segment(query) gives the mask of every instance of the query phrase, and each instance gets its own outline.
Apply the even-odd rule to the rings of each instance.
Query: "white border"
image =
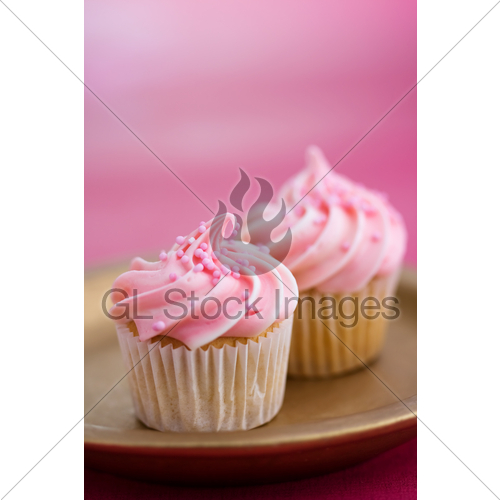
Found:
[[[418,413],[420,418],[500,497],[500,483],[498,449],[500,445],[498,383],[498,354],[500,350],[500,326],[496,317],[500,272],[499,201],[500,139],[500,4],[418,86],[418,167],[419,361]],[[421,77],[494,5],[494,1],[426,1],[418,3],[418,72]],[[495,497],[419,422],[418,447],[418,493],[421,498],[490,499]]]
[[[83,375],[83,85],[0,3],[1,76],[0,81],[0,163],[2,170],[0,197],[2,220],[1,256],[2,354],[0,377],[2,388],[0,483],[0,496],[4,496],[83,415],[82,395]],[[6,4],[83,80],[83,2],[5,0]],[[83,428],[81,423],[7,496],[8,500],[31,498],[71,499],[83,497]]]

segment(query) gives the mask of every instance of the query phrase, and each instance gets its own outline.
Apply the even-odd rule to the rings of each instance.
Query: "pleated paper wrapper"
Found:
[[[365,319],[358,310],[358,322],[354,327],[349,328],[340,324],[349,325],[354,321],[343,319],[338,312],[338,304],[343,297],[357,297],[359,305],[365,297],[376,297],[381,303],[383,298],[393,296],[400,274],[400,270],[388,276],[373,279],[361,290],[351,294],[324,293],[313,289],[300,293],[300,298],[312,297],[316,306],[316,316],[313,320],[310,301],[303,302],[301,320],[299,316],[299,306],[296,307],[290,353],[290,357],[288,373],[293,378],[321,378],[340,375],[359,369],[377,359],[383,347],[386,335],[386,331],[390,320],[384,319],[381,314],[375,319]],[[331,318],[322,320],[318,319],[318,309],[327,304],[318,305],[322,297],[333,297],[336,302],[338,319]],[[367,311],[367,315],[372,315],[377,311]],[[380,309],[390,315],[395,314],[391,311],[387,311]],[[326,328],[325,323],[331,331]]]
[[[190,432],[195,431],[209,432],[247,430],[261,425],[271,420],[278,412],[283,403],[293,318],[288,318],[272,331],[258,338],[258,342],[250,340],[245,344],[237,342],[237,347],[226,345],[218,349],[212,346],[205,350],[199,348],[192,351],[183,346],[175,349],[170,344],[163,347],[156,342],[149,341],[141,342],[126,326],[118,325],[117,331],[122,353],[127,369],[131,370],[128,377],[137,417],[147,426],[162,431]]]

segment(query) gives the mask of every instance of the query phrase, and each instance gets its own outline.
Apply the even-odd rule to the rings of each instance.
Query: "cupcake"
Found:
[[[296,277],[300,298],[295,314],[288,372],[291,376],[311,378],[339,375],[356,369],[375,360],[382,350],[389,320],[398,316],[397,299],[393,297],[406,247],[406,230],[401,216],[388,202],[384,194],[368,189],[334,172],[318,147],[309,147],[306,157],[307,167],[285,183],[279,194],[289,211],[281,225],[273,232],[273,240],[278,241],[290,227],[292,235],[291,246],[283,262]],[[250,232],[258,235],[257,224],[251,222]],[[273,255],[273,242],[268,244]]]
[[[233,215],[223,214],[200,226],[188,236],[178,236],[170,252],[161,252],[158,263],[137,258],[132,261],[130,270],[118,277],[113,286],[111,314],[115,320],[119,342],[127,369],[136,415],[147,426],[161,431],[194,432],[234,431],[250,429],[266,423],[276,415],[283,403],[294,307],[291,297],[297,294],[296,280],[285,266],[255,246],[223,237],[237,225]]]

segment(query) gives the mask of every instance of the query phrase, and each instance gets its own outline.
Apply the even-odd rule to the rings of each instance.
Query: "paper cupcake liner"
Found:
[[[259,337],[257,342],[250,340],[245,344],[237,342],[237,347],[226,345],[219,349],[211,346],[206,350],[200,348],[190,351],[185,346],[173,350],[172,345],[161,346],[151,341],[141,342],[126,326],[118,325],[117,331],[122,354],[129,373],[128,377],[137,417],[147,426],[162,431],[174,431],[181,432],[200,431],[207,432],[247,430],[261,425],[271,420],[278,412],[283,402],[293,318],[289,318],[264,336]]]
[[[310,302],[306,301],[302,306],[302,319],[298,318],[299,306],[295,311],[288,372],[290,376],[300,378],[318,378],[341,375],[358,369],[364,366],[358,358],[367,364],[374,361],[380,353],[384,344],[387,327],[390,322],[381,315],[376,319],[366,319],[359,313],[356,326],[349,328],[340,324],[351,324],[352,320],[344,320],[339,314],[339,319],[330,318],[323,320],[318,319],[317,314],[319,301],[324,297],[331,297],[335,299],[337,306],[343,297],[358,297],[359,304],[365,297],[375,297],[381,302],[384,297],[392,296],[400,274],[399,271],[385,277],[371,280],[365,288],[353,294],[341,294],[320,292],[314,289],[301,293],[299,298],[312,297],[316,306],[316,316],[313,320]],[[334,334],[327,329],[325,323]]]

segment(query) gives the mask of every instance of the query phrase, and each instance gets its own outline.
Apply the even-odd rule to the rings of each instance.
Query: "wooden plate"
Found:
[[[297,479],[324,474],[371,458],[416,436],[416,418],[369,370],[364,369],[346,376],[322,381],[288,381],[283,409],[270,423],[250,431],[229,433],[163,433],[147,428],[135,418],[127,380],[122,380],[85,418],[85,462],[88,467],[132,478],[186,485],[226,485],[268,483]],[[101,311],[102,296],[118,274],[126,269],[116,267],[87,274],[85,284],[85,409],[90,410],[125,373],[113,324]],[[388,340],[380,359],[370,367],[384,383],[416,414],[416,371],[417,342],[416,327],[416,272],[405,269],[398,292],[402,314],[390,327]]]

